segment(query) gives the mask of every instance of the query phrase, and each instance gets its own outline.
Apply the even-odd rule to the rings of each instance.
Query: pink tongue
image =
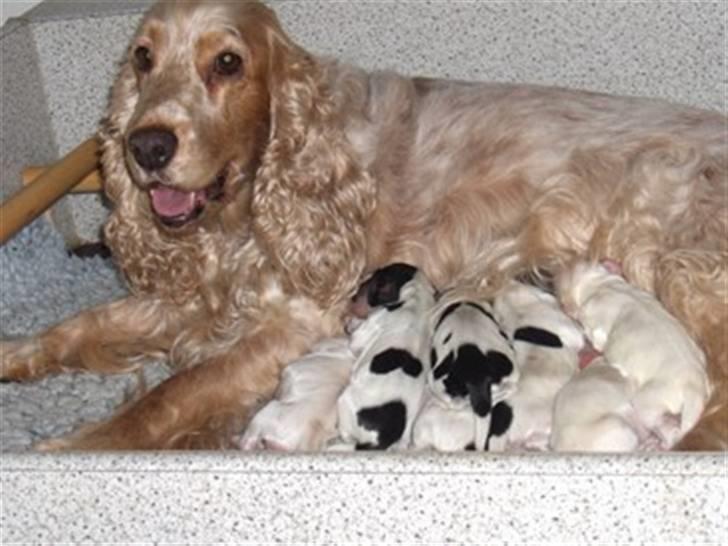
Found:
[[[150,190],[152,207],[158,215],[166,217],[174,217],[190,213],[194,209],[196,202],[196,192],[184,192],[162,186]]]

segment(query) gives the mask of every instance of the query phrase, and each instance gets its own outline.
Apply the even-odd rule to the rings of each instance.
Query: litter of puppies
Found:
[[[438,293],[422,272],[407,264],[393,264],[375,271],[352,300],[347,337],[321,341],[309,354],[285,368],[277,394],[253,418],[239,440],[239,448],[293,451],[352,450],[528,451],[611,452],[669,450],[696,424],[711,393],[704,355],[682,326],[649,294],[627,283],[615,262],[578,263],[555,278],[556,294],[513,280],[490,301]]]

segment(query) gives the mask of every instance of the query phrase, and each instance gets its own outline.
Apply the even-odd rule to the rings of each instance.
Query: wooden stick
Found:
[[[94,137],[84,142],[43,173],[32,183],[20,189],[0,206],[0,244],[3,244],[21,229],[40,215],[97,167],[97,161],[98,143]]]
[[[95,170],[86,176],[76,185],[69,190],[69,193],[93,193],[102,191],[102,181],[100,171]],[[34,182],[36,178],[48,170],[49,166],[30,166],[23,169],[21,175],[23,185],[29,185]]]

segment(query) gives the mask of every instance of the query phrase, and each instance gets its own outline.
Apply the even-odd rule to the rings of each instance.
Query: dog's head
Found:
[[[354,164],[332,117],[335,111],[320,64],[287,37],[273,12],[258,1],[206,2],[185,0],[160,2],[147,13],[131,43],[113,91],[108,116],[101,130],[102,157],[107,195],[117,207],[106,234],[133,284],[153,286],[150,254],[171,253],[176,241],[186,239],[185,246],[199,246],[196,236],[225,231],[239,237],[256,236],[273,264],[283,270],[294,289],[320,300],[331,299],[332,285],[350,293],[363,267],[364,221],[373,207],[374,189],[363,172]]]
[[[127,198],[121,192],[134,190],[139,192],[140,205],[146,209],[163,230],[183,230],[217,215],[232,203],[238,216],[241,212],[241,203],[236,203],[240,191],[248,195],[243,204],[250,201],[252,185],[271,132],[271,87],[281,66],[274,66],[274,51],[296,49],[282,31],[273,12],[256,2],[208,3],[186,2],[160,2],[146,15],[130,45],[119,77],[114,88],[108,120],[105,127],[107,164],[125,170],[124,177],[107,172],[107,189],[113,201]]]

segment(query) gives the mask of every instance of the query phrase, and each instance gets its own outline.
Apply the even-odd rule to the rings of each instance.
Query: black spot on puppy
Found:
[[[356,449],[386,449],[400,439],[405,430],[407,409],[402,401],[394,401],[378,406],[362,409],[357,412],[357,420],[360,426],[368,430],[378,432],[378,439],[376,445],[368,444],[357,444]]]
[[[563,344],[557,335],[549,331],[536,327],[527,326],[519,328],[514,332],[514,340],[529,342],[536,345],[557,348],[563,347]]]
[[[422,373],[423,369],[422,363],[408,352],[401,349],[391,348],[376,355],[372,360],[370,366],[371,372],[375,374],[386,374],[394,371],[400,369],[406,374],[416,378]]]
[[[497,384],[506,376],[513,372],[513,365],[510,359],[504,354],[498,351],[488,351],[485,355],[475,344],[464,344],[459,348],[450,368],[448,376],[444,381],[447,393],[454,398],[467,396],[471,393],[469,386],[479,388],[486,388],[484,383],[487,378],[489,384]],[[440,370],[444,363],[435,371],[434,379],[441,377],[447,373]]]
[[[491,390],[491,381],[489,377],[485,377],[480,384],[467,384],[471,407],[477,416],[482,418],[486,416],[490,413],[492,405]]]
[[[440,379],[441,377],[450,373],[452,368],[452,364],[454,360],[454,353],[450,352],[443,360],[433,371],[433,376],[435,380]]]
[[[430,365],[433,370],[436,365],[438,356],[435,347],[431,348],[430,357]]]
[[[400,297],[400,291],[402,287],[413,279],[417,272],[417,268],[408,264],[400,263],[395,263],[377,270],[366,283],[367,285],[367,303],[372,307],[387,306],[391,311],[401,306]]]
[[[493,406],[492,410],[490,428],[488,437],[485,448],[487,451],[489,448],[489,441],[491,437],[501,437],[510,427],[513,420],[513,411],[510,405],[506,401],[501,401]]]

